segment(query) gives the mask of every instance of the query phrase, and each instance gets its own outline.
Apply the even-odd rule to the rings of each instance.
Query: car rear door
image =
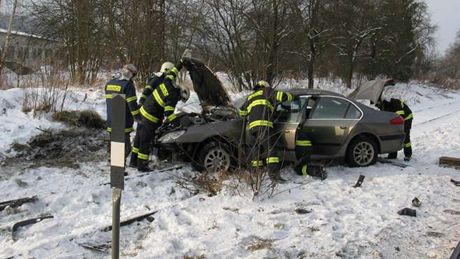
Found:
[[[309,132],[313,146],[313,154],[318,155],[333,156],[338,153],[341,147],[345,144],[348,137],[357,123],[361,120],[363,114],[360,108],[345,98],[338,96],[318,96],[316,97],[312,97],[315,103],[310,113],[299,127],[299,130]]]

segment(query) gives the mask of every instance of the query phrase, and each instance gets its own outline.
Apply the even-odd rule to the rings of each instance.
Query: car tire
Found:
[[[378,153],[377,145],[374,140],[368,137],[364,136],[359,136],[351,141],[347,149],[346,158],[346,162],[352,167],[365,167],[371,165],[375,163],[377,159]]]
[[[211,173],[225,171],[230,171],[232,164],[232,158],[230,150],[227,144],[220,142],[213,141],[206,144],[199,150],[197,154],[196,159],[193,164],[195,169],[201,171],[205,171]]]

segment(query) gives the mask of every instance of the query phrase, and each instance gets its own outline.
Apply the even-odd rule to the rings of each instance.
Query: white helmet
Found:
[[[190,95],[190,90],[186,87],[182,85],[179,86],[181,100],[184,102],[185,102],[189,99]]]
[[[165,62],[164,62],[161,67],[160,72],[163,73],[167,72],[173,68],[174,68],[174,64],[171,62],[167,62],[169,61]]]

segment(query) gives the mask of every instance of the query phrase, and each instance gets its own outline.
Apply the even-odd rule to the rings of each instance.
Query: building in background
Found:
[[[12,31],[10,37],[9,46],[6,52],[6,61],[15,62],[22,64],[29,67],[36,67],[42,65],[49,64],[55,61],[58,56],[60,45],[58,41],[50,39],[40,36],[18,31]],[[7,34],[7,30],[0,28],[0,53],[3,53],[3,48]]]

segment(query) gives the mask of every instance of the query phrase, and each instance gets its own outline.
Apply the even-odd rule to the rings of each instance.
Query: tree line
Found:
[[[427,73],[432,61],[431,51],[433,42],[432,34],[435,28],[431,25],[426,3],[415,0],[168,0],[42,0],[29,2],[27,8],[36,32],[53,39],[58,39],[63,43],[64,65],[70,69],[73,80],[80,83],[91,83],[102,69],[114,69],[126,62],[137,64],[142,79],[157,70],[161,62],[168,60],[177,61],[184,49],[191,48],[195,56],[206,62],[212,68],[227,72],[235,85],[242,89],[249,88],[258,80],[276,81],[285,77],[308,78],[308,87],[314,87],[314,77],[340,77],[350,88],[353,76],[365,76],[371,78],[380,75],[390,76],[400,80],[407,80]]]

